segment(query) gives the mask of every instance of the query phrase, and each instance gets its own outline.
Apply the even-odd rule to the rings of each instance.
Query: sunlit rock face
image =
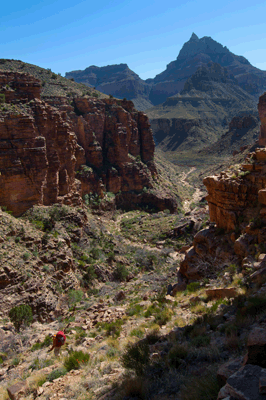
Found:
[[[101,196],[107,191],[118,193],[141,192],[144,187],[149,188],[153,187],[153,180],[157,173],[153,160],[155,146],[148,118],[143,112],[138,112],[131,101],[111,99],[83,98],[73,98],[70,105],[66,98],[52,97],[47,99],[48,103],[40,100],[41,84],[38,80],[26,74],[2,72],[0,76],[0,92],[2,105],[0,111],[0,205],[5,207],[16,215],[20,215],[34,204],[44,204],[63,203],[72,205],[81,204],[83,195],[90,193],[96,193]]]

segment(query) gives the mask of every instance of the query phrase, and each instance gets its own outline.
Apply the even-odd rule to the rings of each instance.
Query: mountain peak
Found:
[[[214,40],[210,37],[205,36],[201,38],[197,38],[199,37],[193,32],[191,37],[189,41],[185,43],[180,51],[178,56],[177,59],[183,59],[189,57],[193,57],[196,55],[201,53],[206,55],[221,54],[230,53],[228,49],[219,43]]]
[[[193,32],[191,36],[190,41],[198,41],[199,39],[197,35]]]

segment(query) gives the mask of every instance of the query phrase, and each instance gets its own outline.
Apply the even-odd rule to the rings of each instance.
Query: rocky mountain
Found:
[[[106,192],[117,194],[117,203],[126,207],[142,204],[149,206],[168,208],[174,211],[176,203],[161,194],[143,192],[143,188],[149,189],[153,188],[157,173],[154,161],[154,143],[147,115],[135,110],[132,101],[118,101],[114,99],[99,99],[93,96],[75,97],[70,101],[68,97],[46,97],[46,103],[41,98],[41,82],[35,78],[24,73],[10,72],[0,72],[0,92],[2,104],[0,105],[1,121],[0,128],[1,142],[0,163],[1,173],[0,177],[1,183],[0,204],[16,215],[21,214],[35,204],[43,204],[47,205],[56,203],[73,204],[81,204],[82,197],[90,195],[103,197]]]
[[[181,213],[157,212],[151,213],[136,211],[118,213],[114,210],[96,216],[92,207],[73,207],[68,205],[34,206],[21,217],[16,218],[6,211],[0,210],[0,339],[0,395],[3,400],[14,399],[94,399],[140,398],[154,400],[162,397],[189,400],[201,399],[262,400],[265,395],[266,298],[265,209],[265,180],[266,148],[259,148],[250,154],[243,165],[236,165],[221,173],[203,179],[208,191],[209,219],[207,206],[201,199],[185,216]],[[60,358],[48,352],[54,334],[63,328],[68,340],[61,350]],[[24,305],[32,310],[32,321],[23,320],[9,311]],[[260,115],[264,115],[265,107],[264,98],[260,98]],[[231,128],[242,127],[244,122],[235,120]]]
[[[199,67],[205,66],[210,63],[216,63],[223,67],[226,67],[229,73],[234,76],[241,88],[256,98],[266,90],[266,73],[251,65],[247,59],[242,56],[238,56],[233,53],[226,47],[217,42],[210,37],[199,38],[194,32],[189,41],[184,44],[175,61],[168,64],[166,70],[156,76],[145,81],[141,80],[137,74],[130,70],[126,64],[114,65],[103,67],[91,66],[82,71],[74,71],[65,73],[67,78],[74,78],[77,82],[81,82],[91,87],[94,86],[104,93],[113,95],[121,99],[125,97],[132,100],[137,108],[144,109],[143,107],[149,108],[149,104],[157,105],[165,102],[168,97],[171,97],[182,91],[187,80],[196,72]]]
[[[147,114],[150,119],[156,143],[160,147],[165,151],[183,151],[191,149],[199,149],[205,147],[211,143],[215,143],[226,130],[231,119],[238,115],[255,114],[255,103],[253,97],[240,87],[236,79],[223,67],[216,63],[210,63],[206,66],[199,67],[195,73],[187,80],[182,91],[175,96],[169,98],[162,104],[147,110]]]
[[[146,80],[152,87],[150,94],[150,101],[156,105],[164,102],[166,98],[174,95],[182,91],[187,80],[196,72],[198,68],[206,65],[211,62],[216,63],[223,67],[226,67],[229,73],[233,75],[242,89],[257,97],[265,91],[266,87],[266,72],[252,66],[246,58],[236,55],[210,37],[199,38],[193,33],[189,41],[184,44],[176,60],[167,65],[166,70],[159,74],[153,79]]]
[[[126,98],[132,100],[136,108],[143,111],[153,105],[149,100],[150,85],[143,80],[126,65],[128,64],[120,64],[118,65],[111,65],[103,67],[90,66],[84,70],[72,71],[65,74],[66,78],[75,80],[76,82],[83,83],[90,87],[94,87],[101,92],[114,96],[120,99]]]

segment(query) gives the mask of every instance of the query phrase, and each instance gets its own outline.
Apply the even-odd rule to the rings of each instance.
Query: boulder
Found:
[[[261,367],[266,368],[266,329],[262,327],[255,327],[250,333],[248,337],[247,346],[248,352],[245,358],[244,364],[250,364],[257,365]]]
[[[226,384],[228,378],[240,369],[243,365],[243,359],[241,358],[236,358],[238,359],[231,360],[220,366],[217,373],[217,379],[220,385],[222,386]]]
[[[226,384],[220,391],[218,395],[218,400],[226,399],[228,396],[230,400],[264,400],[265,396],[260,393],[260,380],[263,386],[264,379],[266,376],[266,369],[260,367],[256,365],[251,365],[249,364],[239,369],[236,373],[235,373],[229,377]]]
[[[229,298],[233,298],[237,296],[237,289],[235,288],[214,288],[212,289],[208,289],[206,290],[206,294],[209,299],[218,299]]]
[[[24,380],[23,382],[19,382],[13,385],[8,388],[7,389],[8,394],[10,399],[13,400],[17,400],[25,398],[26,392],[28,388],[28,386],[26,382]]]

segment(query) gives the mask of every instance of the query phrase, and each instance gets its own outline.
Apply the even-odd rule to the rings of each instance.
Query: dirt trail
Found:
[[[196,188],[196,189],[186,180],[189,174],[196,170],[196,167],[192,167],[188,172],[183,172],[181,178],[181,183],[185,186],[190,187],[194,189],[195,190],[190,200],[185,200],[183,203],[183,207],[185,212],[189,212],[191,209],[190,210],[190,205],[197,202],[201,199],[204,194],[199,188]]]

